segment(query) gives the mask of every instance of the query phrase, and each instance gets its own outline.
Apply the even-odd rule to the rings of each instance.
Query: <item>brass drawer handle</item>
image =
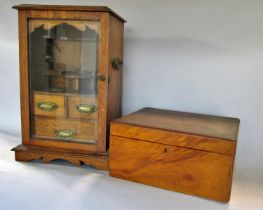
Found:
[[[96,106],[94,105],[82,104],[80,104],[76,106],[77,111],[81,113],[90,114],[94,113],[96,110]]]
[[[46,111],[50,112],[55,110],[59,107],[58,106],[56,103],[50,102],[40,102],[36,105],[38,105],[38,108],[44,111]]]
[[[75,136],[75,132],[71,130],[55,130],[55,132],[56,136],[62,138],[71,139]]]

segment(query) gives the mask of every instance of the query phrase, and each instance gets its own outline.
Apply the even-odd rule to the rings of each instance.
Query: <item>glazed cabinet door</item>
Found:
[[[106,125],[105,119],[106,113],[105,113],[107,86],[107,67],[105,64],[106,45],[107,37],[104,30],[106,21],[102,21],[106,18],[99,13],[86,14],[81,16],[77,13],[71,12],[49,12],[36,13],[33,11],[28,11],[24,14],[20,14],[20,34],[27,44],[22,50],[20,47],[20,53],[25,50],[28,52],[20,58],[27,65],[21,66],[21,72],[27,80],[21,80],[21,91],[25,91],[26,98],[22,98],[22,110],[26,111],[28,116],[23,115],[22,117],[24,124],[27,119],[28,130],[28,134],[23,133],[23,141],[28,144],[42,146],[58,147],[65,149],[74,149],[98,152],[105,152],[105,133]],[[26,34],[22,32],[26,29]]]

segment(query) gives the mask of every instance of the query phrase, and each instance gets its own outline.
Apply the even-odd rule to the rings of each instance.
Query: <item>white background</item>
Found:
[[[120,0],[102,1],[98,0],[84,1],[70,1],[66,0],[46,1],[35,0],[29,1],[7,1],[1,0],[0,6],[0,132],[20,136],[19,82],[17,12],[11,9],[12,5],[23,3],[46,4],[105,5],[110,7],[126,19],[123,80],[123,112],[126,114],[146,106],[176,110],[234,117],[240,118],[241,122],[238,143],[235,170],[235,179],[259,183],[263,183],[263,128],[262,124],[263,110],[263,0],[257,0],[132,0],[128,1]],[[16,138],[19,145],[20,139]]]

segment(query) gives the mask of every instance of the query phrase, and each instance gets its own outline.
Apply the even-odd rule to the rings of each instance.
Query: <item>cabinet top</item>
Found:
[[[69,11],[78,11],[97,12],[106,12],[110,13],[115,16],[119,19],[124,22],[126,22],[126,20],[124,19],[119,15],[113,11],[113,10],[106,6],[88,6],[64,5],[47,5],[29,4],[19,4],[21,5],[16,5],[11,8],[13,8],[19,10],[53,10],[60,11],[58,10]]]
[[[239,119],[235,118],[223,117],[207,115],[191,113],[182,112],[149,108],[145,108],[138,111],[115,120],[115,122],[129,124],[146,127],[179,132],[204,136],[218,138],[228,140],[236,141],[237,139],[239,124]]]

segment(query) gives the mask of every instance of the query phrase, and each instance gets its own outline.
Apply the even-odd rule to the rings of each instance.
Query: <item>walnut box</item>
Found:
[[[137,182],[162,188],[176,191],[199,196],[224,202],[228,202],[230,198],[233,168],[239,124],[239,119],[233,118],[213,116],[181,112],[156,109],[152,108],[145,108],[116,120],[111,123],[110,136],[110,175],[115,177]]]

